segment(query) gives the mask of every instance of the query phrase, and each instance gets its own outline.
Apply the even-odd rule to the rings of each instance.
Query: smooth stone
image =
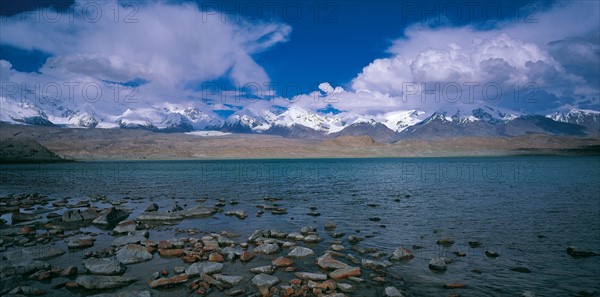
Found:
[[[122,287],[136,281],[137,279],[133,277],[117,276],[109,276],[89,275],[85,275],[77,278],[76,283],[80,286],[86,289],[109,289]]]
[[[448,236],[444,236],[446,237],[443,237],[436,242],[437,244],[445,246],[449,246],[453,244],[454,244],[454,240],[450,237]]]
[[[117,250],[116,256],[117,260],[125,264],[131,264],[138,263],[146,261],[151,260],[153,256],[146,248],[140,245],[134,244],[129,244]]]
[[[128,218],[130,213],[120,208],[111,207],[103,210],[99,213],[98,217],[92,221],[93,224],[104,225],[110,225],[115,224],[119,222]]]
[[[113,230],[113,232],[120,234],[125,234],[131,232],[136,231],[137,225],[137,223],[133,220],[125,220],[117,224]]]
[[[137,216],[136,219],[138,221],[171,221],[182,220],[183,216],[177,213],[161,212],[153,212],[149,213],[143,213]]]
[[[375,261],[367,259],[362,259],[361,263],[364,268],[373,270],[378,269],[384,269],[389,267],[393,264],[386,261],[384,262]]]
[[[125,273],[126,267],[114,257],[110,257],[108,258],[90,258],[84,261],[84,266],[91,274],[102,275],[115,275]]]
[[[442,272],[447,270],[447,266],[446,262],[444,258],[441,258],[437,257],[439,258],[434,258],[430,260],[429,265],[428,264],[429,269],[436,271],[442,271]]]
[[[118,237],[114,239],[111,245],[116,247],[123,246],[130,244],[136,244],[146,240],[147,239],[143,236],[138,235],[134,236],[124,236]]]
[[[354,235],[352,235],[348,237],[348,242],[352,244],[355,244],[363,240],[364,240],[364,238]]]
[[[311,256],[315,254],[313,250],[309,248],[298,246],[288,253],[288,257],[294,257],[299,258],[304,257]]]
[[[87,235],[80,235],[65,239],[69,248],[84,248],[93,246],[96,239],[91,236]]]
[[[325,253],[324,255],[318,258],[317,259],[316,264],[321,268],[327,270],[331,270],[338,269],[347,268],[350,266],[349,265],[333,258],[330,253]]]
[[[271,265],[265,265],[267,266],[262,266],[251,268],[250,271],[251,273],[260,274],[271,274],[275,271],[275,267]]]
[[[567,254],[575,258],[585,258],[595,256],[599,255],[594,252],[585,250],[580,250],[578,247],[574,246],[569,246],[566,251],[567,251]]]
[[[312,234],[305,237],[304,237],[303,241],[307,243],[317,243],[323,240],[323,239],[316,235]]]
[[[272,243],[265,243],[254,248],[254,252],[257,253],[268,254],[266,255],[273,254],[279,252],[280,249],[278,244]]]
[[[269,291],[269,288],[273,286],[278,283],[280,282],[279,278],[266,274],[259,274],[255,276],[254,276],[251,281],[259,290],[259,291],[263,296],[268,295]]]
[[[294,274],[298,279],[317,281],[323,281],[327,280],[327,275],[318,273],[301,272],[297,272]]]
[[[329,273],[329,276],[333,279],[339,279],[357,276],[361,276],[361,272],[360,268],[356,267],[347,267],[349,268],[345,268],[334,270],[333,272]]]
[[[185,273],[189,276],[197,276],[203,274],[212,274],[218,272],[219,272],[223,269],[223,265],[222,263],[214,262],[196,262],[189,266],[185,271]]]
[[[412,252],[406,248],[402,247],[398,247],[393,253],[393,254],[390,258],[390,260],[400,261],[407,260],[414,258],[414,256]]]
[[[112,293],[99,294],[95,295],[89,297],[150,297],[152,296],[150,291],[145,290],[143,291],[124,291],[113,293]]]
[[[337,287],[343,292],[348,293],[355,291],[355,287],[353,285],[345,283],[337,283]]]
[[[149,204],[145,211],[146,212],[153,212],[158,211],[159,207],[157,203],[153,203]]]
[[[221,282],[234,286],[240,283],[243,279],[243,277],[241,276],[229,275],[217,274],[216,274],[212,276],[214,277],[214,278]]]
[[[200,206],[196,206],[189,209],[180,211],[177,213],[184,217],[204,217],[211,216],[218,211],[216,210],[218,209],[211,207]]]
[[[386,297],[401,297],[403,296],[401,292],[396,288],[392,286],[388,286],[387,288],[386,286],[384,293]]]
[[[188,280],[189,276],[185,274],[182,274],[168,278],[161,278],[149,281],[148,282],[148,286],[154,289],[156,288],[163,287],[168,287],[184,283]]]

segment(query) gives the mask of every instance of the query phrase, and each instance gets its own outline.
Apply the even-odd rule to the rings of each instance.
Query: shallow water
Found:
[[[398,246],[422,245],[422,249],[414,250],[416,258],[408,262],[395,263],[389,273],[402,277],[404,281],[389,280],[409,296],[436,296],[457,293],[467,296],[517,296],[528,289],[540,296],[570,296],[584,290],[600,292],[600,257],[575,259],[566,254],[569,245],[600,252],[600,157],[502,157],[496,158],[323,159],[283,160],[99,162],[64,164],[22,165],[1,165],[0,195],[40,192],[53,198],[71,197],[73,202],[93,194],[103,194],[114,200],[130,197],[126,205],[135,208],[132,219],[152,200],[166,210],[175,204],[193,206],[197,198],[207,198],[207,206],[224,197],[228,203],[224,211],[245,209],[250,216],[244,221],[218,213],[213,218],[184,220],[175,227],[219,232],[224,230],[241,234],[240,242],[255,230],[277,228],[287,232],[298,231],[304,225],[317,226],[324,241],[311,247],[318,255],[323,253],[333,239],[323,231],[324,222],[331,221],[338,223],[336,231],[368,237],[357,246],[376,247],[389,254]],[[126,274],[149,275],[148,266],[155,270],[165,267],[186,266],[180,261],[174,265],[156,255],[151,262],[129,265]],[[290,214],[281,216],[268,213],[256,218],[256,205],[265,204],[264,197],[277,197]],[[428,268],[428,262],[434,255],[457,259],[445,273],[433,273]],[[80,263],[81,250],[50,260],[52,264]],[[447,249],[434,243],[444,235],[452,236],[456,243]],[[387,286],[369,282],[362,287],[377,296]],[[174,232],[151,232],[150,239],[156,240],[175,237]],[[442,288],[445,283],[466,283],[467,289],[451,290]],[[154,291],[156,296],[182,294],[182,289]],[[484,256],[484,250],[496,250],[501,256],[494,259]],[[317,217],[308,216],[309,206],[316,206],[321,215]],[[519,273],[509,269],[520,266],[529,268],[533,273]],[[482,242],[484,247],[473,249],[466,243],[472,240]],[[109,245],[101,236],[93,250]],[[458,258],[451,253],[460,250],[465,251],[468,257]],[[312,263],[305,263],[301,268],[312,271],[318,270]],[[147,289],[143,281],[126,288]],[[262,257],[248,267],[254,267],[270,258]],[[248,270],[239,263],[232,270]],[[281,279],[290,279],[284,272],[277,272]],[[231,200],[239,201],[237,206],[228,205]],[[103,232],[92,225],[88,230]],[[377,223],[368,219],[375,217],[381,218]],[[367,278],[369,271],[363,270],[363,277]]]

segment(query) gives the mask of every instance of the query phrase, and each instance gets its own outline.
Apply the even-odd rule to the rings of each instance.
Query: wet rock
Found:
[[[178,213],[160,212],[156,212],[146,213],[146,212],[141,214],[136,217],[136,221],[173,221],[182,220],[183,216]]]
[[[254,258],[255,254],[253,252],[245,251],[241,254],[240,259],[243,262],[247,262]]]
[[[305,236],[297,232],[291,232],[293,233],[289,233],[286,237],[288,239],[297,240],[295,241],[300,241],[304,240]]]
[[[278,244],[272,243],[265,243],[254,248],[254,252],[257,253],[268,254],[266,255],[273,254],[279,252],[280,249]]]
[[[307,235],[303,240],[304,242],[309,243],[317,243],[323,240],[322,238],[317,235],[313,234],[309,235]]]
[[[111,225],[116,224],[121,221],[127,219],[130,213],[120,208],[111,207],[103,210],[99,213],[98,217],[92,221],[93,224],[104,225]]]
[[[392,286],[389,286],[385,288],[384,292],[384,296],[389,297],[401,297],[403,296],[401,292],[396,288]]]
[[[412,252],[406,248],[402,247],[398,247],[393,253],[393,254],[390,258],[390,260],[401,261],[409,260],[413,258],[414,258],[414,256]]]
[[[483,245],[479,242],[475,241],[469,241],[468,243],[471,248],[477,248],[482,246]]]
[[[244,219],[248,216],[246,212],[243,210],[238,210],[234,211],[229,211],[225,214],[228,216],[235,216],[240,219]]]
[[[318,258],[317,259],[316,264],[321,268],[327,270],[342,269],[347,268],[350,266],[349,265],[333,258],[330,253],[325,253],[324,255]]]
[[[301,272],[297,272],[294,274],[298,279],[317,281],[323,281],[327,280],[327,275],[318,273]]]
[[[182,249],[160,249],[159,251],[159,255],[162,257],[168,258],[173,257],[180,257],[184,254],[184,250]]]
[[[298,258],[310,256],[314,255],[314,251],[311,249],[304,247],[298,246],[288,253],[288,257],[293,257]]]
[[[338,252],[344,251],[345,249],[345,247],[341,245],[335,244],[334,244],[330,246],[330,250]]]
[[[111,276],[89,275],[85,275],[77,278],[76,283],[80,286],[86,289],[109,289],[122,287],[127,285],[136,281],[137,279],[133,277],[117,276]]]
[[[345,283],[337,283],[337,286],[340,290],[341,291],[345,293],[350,293],[355,291],[356,289],[353,285]]]
[[[277,267],[287,267],[293,265],[294,261],[290,259],[285,257],[278,257],[272,261],[272,264]]]
[[[316,228],[312,226],[304,226],[303,228],[302,226],[300,233],[304,235],[306,235],[316,231]]]
[[[438,240],[436,243],[443,246],[452,246],[450,245],[454,244],[454,240],[450,237],[449,236],[445,236]]]
[[[7,251],[2,255],[4,259],[11,261],[34,260],[38,260],[47,259],[63,255],[66,251],[53,247],[42,248],[34,247],[24,248],[15,250]]]
[[[238,285],[243,280],[243,276],[227,275],[220,274],[216,274],[212,276],[217,280],[224,283],[228,284],[232,286]]]
[[[260,274],[271,274],[275,271],[275,267],[271,265],[265,265],[267,266],[262,266],[251,268],[250,271],[251,273]]]
[[[136,221],[132,220],[125,220],[117,224],[113,230],[113,232],[117,233],[118,234],[125,234],[131,232],[136,231],[137,225]]]
[[[150,204],[149,204],[147,208],[146,207],[145,212],[153,212],[158,211],[159,207],[157,203],[152,203]]]
[[[535,293],[534,293],[531,291],[525,291],[519,296],[524,297],[534,297],[536,296]]]
[[[222,255],[218,253],[211,253],[209,256],[208,261],[213,262],[224,262],[224,259]]]
[[[245,290],[240,288],[235,288],[224,291],[223,293],[228,296],[237,296],[241,295],[245,293]]]
[[[62,271],[61,274],[62,277],[68,277],[76,275],[78,273],[78,269],[76,266],[72,265],[70,266],[69,266]]]
[[[41,270],[47,270],[51,267],[49,263],[41,261],[26,259],[16,261],[7,261],[3,262],[1,267],[2,277],[1,279],[8,278],[9,276],[24,275],[29,275]]]
[[[515,267],[511,269],[513,271],[523,273],[531,273],[531,270],[525,267]]]
[[[211,274],[219,272],[223,269],[223,264],[215,262],[196,262],[189,266],[185,271],[185,273],[189,276],[197,276],[203,274]]]
[[[218,209],[211,207],[200,206],[196,206],[187,210],[183,210],[179,212],[178,212],[181,216],[186,217],[206,217],[211,216],[218,211],[216,210]]]
[[[7,293],[10,294],[5,296],[16,296],[33,295],[37,296],[46,294],[46,292],[45,291],[34,287],[26,286],[18,286]]]
[[[116,257],[118,261],[124,264],[132,264],[147,261],[152,259],[152,254],[144,247],[140,245],[134,244],[129,244],[117,250]]]
[[[387,261],[382,262],[370,260],[368,259],[362,259],[362,265],[364,268],[373,270],[380,269],[385,269],[391,266],[393,264]]]
[[[348,237],[348,242],[352,244],[355,244],[363,240],[364,240],[364,238],[354,235],[352,235]]]
[[[173,286],[187,282],[188,278],[188,274],[182,274],[168,278],[161,278],[153,280],[149,280],[148,282],[148,286],[154,289],[162,287],[169,287]]]
[[[485,251],[485,255],[488,257],[492,258],[496,258],[500,256],[500,254],[494,251]]]
[[[579,247],[573,246],[569,246],[566,251],[567,251],[567,254],[575,258],[585,258],[595,256],[599,255],[594,252],[586,250],[581,250],[577,248]]]
[[[31,226],[24,226],[19,229],[19,234],[24,235],[32,235],[36,233],[36,231],[35,227]]]
[[[64,212],[62,216],[62,221],[65,222],[74,222],[83,221],[83,217],[80,213],[79,210],[68,210]]]
[[[93,246],[96,239],[88,235],[79,235],[77,236],[72,237],[66,239],[67,245],[70,248],[85,248]]]
[[[447,270],[447,266],[446,262],[444,258],[438,258],[440,257],[431,259],[428,266],[430,270],[436,271],[443,272]]]
[[[268,296],[269,294],[269,288],[270,288],[276,284],[279,283],[279,279],[276,277],[266,274],[259,274],[255,276],[254,276],[251,281],[254,286],[255,284],[262,296]]]
[[[467,254],[463,251],[457,251],[452,254],[456,255],[458,257],[465,257],[466,255]]]
[[[114,293],[101,294],[90,296],[93,297],[150,297],[152,296],[150,291],[149,291],[143,290],[145,291],[122,291]]]
[[[23,222],[36,220],[41,218],[41,215],[37,214],[29,213],[25,213],[17,212],[12,214],[11,219],[13,223],[18,223]]]
[[[329,276],[333,279],[340,279],[352,277],[359,276],[361,275],[361,271],[360,268],[356,267],[349,267],[345,268],[339,269],[333,271],[333,272],[329,273]]]
[[[330,231],[336,229],[337,225],[333,222],[331,221],[329,221],[325,223],[324,229],[328,231]]]
[[[115,275],[125,273],[126,267],[115,258],[113,256],[108,258],[90,258],[84,261],[84,266],[91,274],[102,275]]]

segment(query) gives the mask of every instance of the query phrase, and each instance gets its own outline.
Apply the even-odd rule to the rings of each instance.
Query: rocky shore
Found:
[[[307,224],[298,229],[279,225],[245,234],[229,231],[228,221],[240,220],[249,225],[266,215],[287,216],[287,210],[279,198],[263,198],[263,204],[242,207],[237,200],[221,200],[197,199],[194,205],[180,205],[175,203],[168,207],[145,201],[132,204],[133,198],[115,201],[99,194],[79,199],[57,199],[38,194],[8,195],[0,199],[0,253],[2,261],[1,270],[0,295],[8,296],[194,296],[418,296],[404,291],[410,287],[403,277],[392,269],[414,260],[418,245],[397,246],[394,250],[381,250],[360,245],[369,239],[358,234],[348,234],[339,231],[338,224],[345,223],[329,221],[319,228]],[[447,273],[453,263],[466,256],[465,251],[456,249],[451,257],[434,257],[423,263],[432,274]],[[469,283],[456,282],[438,285],[450,296],[460,296],[460,291],[469,288]],[[566,246],[566,254],[574,258],[584,258],[596,256],[594,252]],[[485,243],[472,241],[467,244],[474,249],[482,249],[489,258],[502,257],[496,251],[486,249]],[[218,232],[202,229],[203,221],[221,219],[222,230]],[[451,247],[456,243],[451,236],[440,236],[434,244],[444,247]],[[318,207],[310,207],[306,214],[307,221],[320,215]],[[180,223],[186,220],[195,220],[196,228],[179,228]],[[532,273],[529,267],[512,267],[514,273]],[[524,291],[521,296],[535,296],[534,292]],[[144,204],[143,210],[135,209]],[[257,210],[249,213],[250,207]],[[374,223],[379,218],[370,218]]]

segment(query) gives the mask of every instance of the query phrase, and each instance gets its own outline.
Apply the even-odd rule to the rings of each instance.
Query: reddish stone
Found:
[[[245,251],[241,254],[240,259],[243,262],[247,262],[254,258],[255,254],[253,252]]]
[[[466,284],[458,283],[453,283],[449,284],[445,284],[444,287],[444,288],[449,289],[454,289],[465,288],[466,286]]]
[[[181,249],[159,249],[159,252],[160,256],[165,257],[181,257],[183,254],[183,250]]]
[[[278,258],[273,260],[272,263],[274,266],[279,267],[285,267],[293,265],[294,261],[290,259],[285,257],[280,257]]]
[[[180,274],[182,275],[175,276],[168,278],[161,278],[154,280],[152,280],[148,281],[148,285],[153,289],[161,287],[168,287],[184,283],[188,280],[188,276],[185,274]]]
[[[208,258],[208,261],[213,262],[224,262],[224,259],[222,255],[217,253],[211,253]]]

